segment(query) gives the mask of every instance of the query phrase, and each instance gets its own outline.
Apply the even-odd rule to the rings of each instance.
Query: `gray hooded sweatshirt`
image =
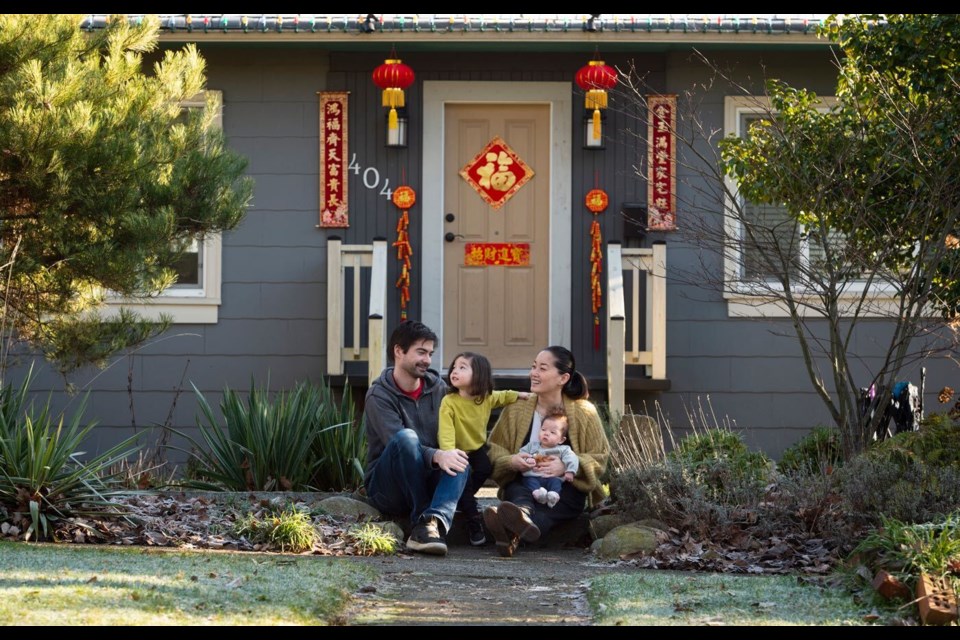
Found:
[[[446,386],[436,370],[429,369],[423,381],[424,388],[417,402],[405,395],[397,386],[393,376],[394,367],[387,367],[371,386],[366,394],[364,414],[368,449],[364,479],[366,485],[384,449],[394,435],[403,428],[413,429],[419,438],[425,471],[433,469],[432,460],[438,445],[439,407],[446,392]]]

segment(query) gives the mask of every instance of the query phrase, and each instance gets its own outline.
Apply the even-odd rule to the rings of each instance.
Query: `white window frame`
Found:
[[[761,285],[744,279],[740,271],[743,261],[741,240],[742,228],[737,219],[734,198],[738,197],[738,188],[733,176],[727,175],[724,179],[726,185],[724,200],[724,234],[726,245],[724,253],[724,297],[727,302],[728,317],[789,317],[790,312],[783,302],[769,297],[763,293],[780,285],[770,280]],[[742,136],[741,125],[744,115],[769,113],[771,103],[767,96],[726,96],[724,103],[724,135]],[[894,289],[889,283],[876,283],[871,285],[872,294],[868,310],[861,310],[860,315],[868,317],[887,317],[898,309],[897,302],[893,297]],[[852,305],[857,304],[867,282],[851,284],[843,296]],[[809,260],[809,242],[804,234],[800,241],[801,260]],[[823,111],[837,104],[836,97],[823,97]],[[803,289],[798,287],[793,291],[798,299],[804,299]]]
[[[169,316],[175,324],[213,324],[217,322],[221,296],[222,242],[221,233],[206,235],[198,253],[200,264],[200,285],[196,287],[171,287],[149,298],[125,298],[109,294],[105,301],[107,316],[118,314],[121,308],[126,308],[149,320],[159,320],[161,315]],[[208,96],[213,95],[218,107],[210,127],[222,130],[222,93],[218,90],[206,90],[181,103],[184,108],[206,108]]]

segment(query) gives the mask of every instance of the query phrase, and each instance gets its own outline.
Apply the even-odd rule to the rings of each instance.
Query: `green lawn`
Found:
[[[590,584],[589,599],[597,625],[778,625],[864,625],[863,616],[868,612],[857,608],[850,593],[799,584],[795,576],[754,576],[719,574],[683,574],[666,571],[640,571],[630,574],[613,574],[595,579]]]
[[[141,548],[100,547],[0,542],[0,625],[322,625],[336,620],[351,592],[372,578],[374,573],[362,564],[334,558],[216,552],[167,551]]]

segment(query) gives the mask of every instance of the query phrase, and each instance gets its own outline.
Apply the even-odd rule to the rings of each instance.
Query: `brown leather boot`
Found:
[[[513,503],[504,501],[500,503],[498,512],[499,516],[499,520],[507,531],[515,534],[521,539],[527,542],[534,542],[540,538],[540,531],[538,527],[522,509]]]
[[[519,538],[506,530],[500,520],[498,508],[492,506],[486,508],[483,513],[483,518],[485,526],[494,538],[498,554],[503,557],[512,557],[519,543]]]

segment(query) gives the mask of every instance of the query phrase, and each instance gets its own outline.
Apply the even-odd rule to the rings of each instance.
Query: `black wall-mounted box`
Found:
[[[623,240],[641,240],[645,239],[647,232],[647,208],[645,204],[628,202],[621,204],[620,212],[623,220]]]

